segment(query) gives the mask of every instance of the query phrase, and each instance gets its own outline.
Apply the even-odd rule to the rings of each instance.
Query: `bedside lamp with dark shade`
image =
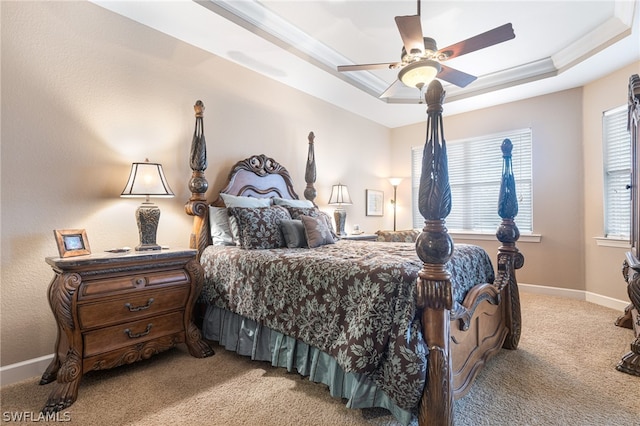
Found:
[[[346,185],[338,184],[333,186],[328,204],[337,206],[334,212],[334,219],[336,223],[336,231],[339,236],[347,235],[345,231],[346,216],[346,212],[342,205],[351,205],[352,202]]]
[[[160,214],[160,210],[155,204],[150,201],[150,197],[159,198],[169,198],[175,196],[168,184],[163,172],[162,165],[158,163],[150,163],[147,158],[144,163],[133,163],[128,181],[120,197],[146,197],[145,201],[140,205],[136,211],[136,219],[139,231],[140,241],[140,245],[136,247],[136,251],[158,250],[162,247],[156,243],[156,235]]]

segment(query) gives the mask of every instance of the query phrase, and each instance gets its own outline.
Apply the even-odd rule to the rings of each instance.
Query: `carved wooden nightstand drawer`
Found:
[[[146,318],[133,322],[121,324],[84,333],[84,357],[88,357],[99,354],[109,352],[127,346],[140,343],[171,334],[180,332],[183,328],[182,322],[183,316],[183,312],[177,311],[169,314]]]
[[[172,310],[183,309],[189,296],[190,287],[186,284],[181,286],[160,291],[145,291],[129,294],[125,297],[102,302],[86,303],[78,306],[78,320],[82,330],[97,327],[103,327],[112,324],[134,320],[143,317],[155,315]]]
[[[79,300],[88,299],[92,297],[101,297],[108,294],[114,294],[118,292],[122,292],[133,291],[150,287],[167,286],[181,284],[188,284],[189,280],[188,276],[185,271],[169,271],[156,273],[129,275],[122,276],[118,275],[111,276],[107,279],[93,280],[89,279],[80,286],[79,296]]]
[[[203,285],[203,269],[196,259],[196,250],[159,250],[118,254],[107,253],[67,258],[46,258],[55,273],[48,290],[49,302],[57,322],[58,332],[54,358],[43,375],[40,384],[57,381],[42,411],[46,414],[62,410],[76,401],[80,378],[89,370],[104,369],[148,358],[179,343],[186,343],[191,356],[202,357],[213,355],[213,350],[201,337],[200,332],[192,321],[193,307]]]

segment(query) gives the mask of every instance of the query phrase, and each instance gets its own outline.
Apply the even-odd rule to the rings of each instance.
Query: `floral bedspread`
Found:
[[[296,338],[333,356],[344,370],[368,375],[399,407],[410,410],[417,406],[424,386],[427,350],[416,315],[415,298],[415,282],[422,264],[416,254],[414,243],[378,243],[343,240],[316,248],[249,250],[226,246],[209,246],[200,258],[205,271],[205,283],[201,296],[202,301],[255,320],[275,330]],[[456,302],[461,303],[468,289],[479,283],[493,282],[494,274],[489,256],[481,247],[457,244],[449,265]]]

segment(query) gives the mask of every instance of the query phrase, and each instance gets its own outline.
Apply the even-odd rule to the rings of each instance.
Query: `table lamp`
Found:
[[[334,212],[334,219],[336,223],[336,231],[339,236],[344,236],[348,234],[345,232],[346,212],[342,205],[351,205],[352,203],[347,186],[340,184],[333,185],[328,205],[338,205]]]
[[[140,239],[140,244],[136,248],[137,251],[158,250],[162,248],[156,243],[156,236],[160,213],[160,208],[150,201],[150,197],[167,198],[173,197],[174,195],[167,182],[163,172],[162,165],[158,163],[150,163],[147,158],[143,163],[133,163],[128,181],[124,189],[121,194],[121,197],[144,197],[147,199],[136,209],[136,219],[138,227]]]

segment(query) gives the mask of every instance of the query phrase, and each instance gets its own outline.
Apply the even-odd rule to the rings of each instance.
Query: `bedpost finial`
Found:
[[[520,235],[514,220],[518,212],[518,201],[516,191],[515,178],[512,168],[512,152],[513,144],[510,139],[504,139],[501,148],[503,155],[503,169],[498,204],[498,213],[502,220],[496,233],[497,239],[504,244],[515,244]]]
[[[507,156],[511,157],[512,154],[513,144],[510,139],[505,139],[502,143],[501,148],[503,155],[503,157]]]
[[[443,88],[439,80],[434,79],[429,85],[425,94],[425,100],[428,106],[427,113],[436,112],[443,112],[443,104],[446,93]]]
[[[640,119],[640,76],[637,74],[633,74],[629,79],[628,108],[627,129],[630,133],[632,128]]]
[[[196,118],[200,118],[204,116],[203,115],[205,107],[202,101],[201,100],[197,100],[195,105],[194,106],[195,114]]]
[[[194,106],[196,119],[195,127],[190,150],[190,160],[189,164],[192,171],[192,176],[189,182],[189,188],[192,194],[190,201],[201,201],[205,199],[204,195],[208,188],[208,183],[204,175],[207,165],[206,141],[204,136],[203,119],[204,104],[199,99]]]
[[[314,200],[317,195],[317,192],[314,186],[316,179],[316,165],[314,147],[314,142],[315,136],[312,130],[308,136],[308,153],[305,174],[306,187],[304,191],[304,197],[308,200],[315,204]]]

